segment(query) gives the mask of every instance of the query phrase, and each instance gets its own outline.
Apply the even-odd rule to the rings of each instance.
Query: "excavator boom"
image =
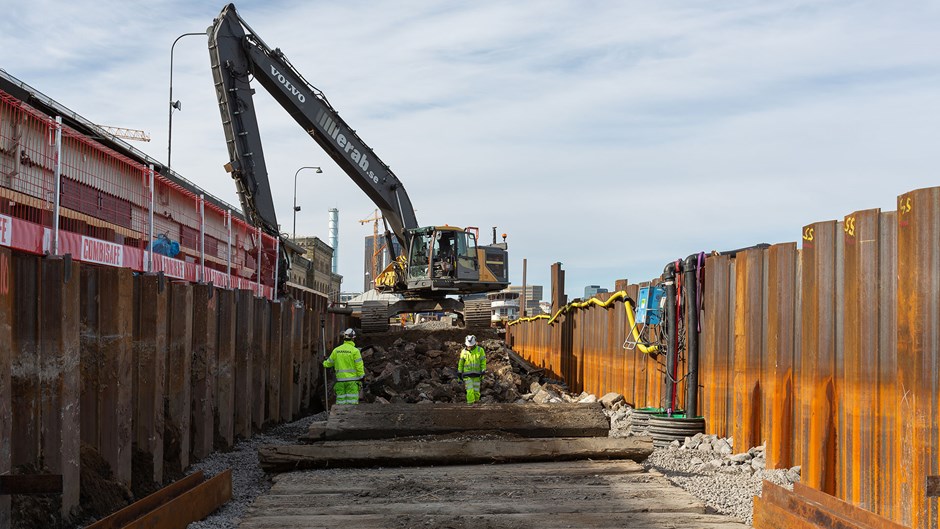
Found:
[[[500,290],[509,284],[505,243],[478,246],[475,233],[450,226],[419,227],[410,199],[401,182],[391,170],[341,117],[321,92],[305,80],[280,50],[267,45],[236,12],[234,5],[228,4],[208,30],[210,61],[230,160],[226,167],[236,181],[239,196],[246,216],[269,234],[280,237],[253,99],[252,83],[260,84],[375,203],[388,227],[387,235],[395,234],[403,255],[392,255],[393,268],[376,280],[376,288],[402,294],[406,297],[394,306],[375,310],[362,320],[374,322],[373,329],[387,328],[389,314],[430,310],[450,310],[473,315],[482,322],[489,325],[489,306],[472,311],[466,303],[447,296],[478,294]],[[290,266],[286,245],[282,245],[281,263],[284,269]]]

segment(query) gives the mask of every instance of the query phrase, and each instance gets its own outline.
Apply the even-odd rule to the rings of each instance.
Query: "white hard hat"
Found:
[[[467,335],[465,341],[465,345],[468,347],[472,347],[476,345],[477,341],[475,336],[473,335]]]
[[[348,340],[352,340],[356,337],[356,333],[354,329],[350,328],[347,328],[343,333],[344,338]]]

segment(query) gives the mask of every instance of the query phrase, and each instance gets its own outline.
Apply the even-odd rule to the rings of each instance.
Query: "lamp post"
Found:
[[[170,65],[169,86],[169,115],[168,138],[168,147],[167,172],[169,172],[171,165],[172,133],[172,118],[174,109],[181,110],[181,102],[173,100],[173,55],[176,43],[185,36],[206,35],[205,32],[190,32],[181,35],[175,39],[171,47]]]
[[[304,169],[314,169],[316,173],[322,173],[322,169],[317,166],[305,166],[300,168],[295,172],[294,185],[293,212],[293,225],[292,240],[296,240],[296,213],[302,209],[297,204],[297,178],[300,171]]]

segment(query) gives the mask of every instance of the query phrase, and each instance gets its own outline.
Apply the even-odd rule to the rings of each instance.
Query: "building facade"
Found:
[[[342,279],[341,275],[332,273],[333,249],[325,242],[317,237],[313,236],[294,239],[292,242],[303,250],[303,257],[295,258],[293,266],[297,279],[305,278],[303,283],[296,281],[301,285],[327,295],[331,301],[339,302]]]

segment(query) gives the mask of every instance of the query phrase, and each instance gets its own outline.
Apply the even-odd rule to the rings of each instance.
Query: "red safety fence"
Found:
[[[261,232],[223,207],[168,176],[153,172],[146,166],[93,140],[0,90],[0,199],[0,245],[36,254],[70,254],[79,261],[130,268],[136,271],[164,272],[167,276],[192,281],[212,282],[222,287],[251,289],[265,296],[273,296],[277,271],[277,239]],[[56,202],[56,179],[59,174],[59,198]],[[154,251],[150,252],[152,236]]]

